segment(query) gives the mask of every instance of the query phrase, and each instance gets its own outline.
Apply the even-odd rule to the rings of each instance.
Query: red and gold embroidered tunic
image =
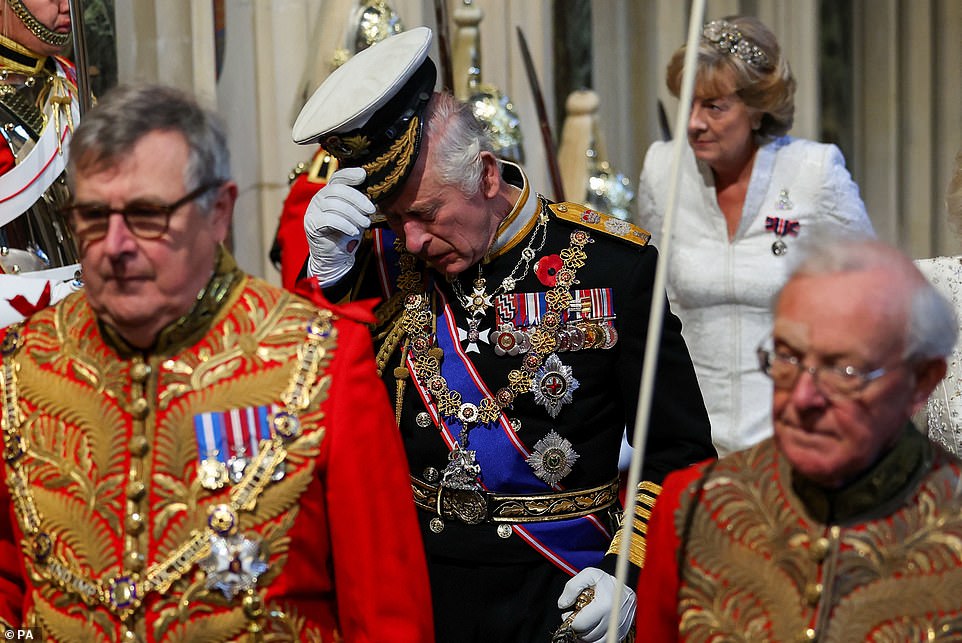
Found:
[[[771,440],[720,460],[708,476],[698,499],[694,501],[704,465],[669,475],[649,523],[647,543],[650,553],[639,579],[637,639],[661,643],[672,641],[810,641],[847,643],[854,641],[955,641],[962,635],[962,521],[959,461],[927,443],[927,439],[909,427],[898,446],[853,485],[836,493],[826,493],[794,478]],[[698,502],[688,521],[691,502]],[[679,548],[685,544],[679,569]]]
[[[384,390],[376,374],[370,340],[365,327],[238,272],[227,257],[189,315],[166,329],[151,352],[132,351],[97,322],[82,292],[10,329],[3,345],[2,375],[4,461],[0,508],[0,625],[42,627],[45,639],[93,641],[430,641],[432,634],[427,577],[402,447]]]

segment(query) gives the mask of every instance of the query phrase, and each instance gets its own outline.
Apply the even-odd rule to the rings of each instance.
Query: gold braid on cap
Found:
[[[753,42],[744,36],[736,26],[726,20],[715,20],[704,25],[701,38],[721,52],[738,57],[749,65],[760,70],[772,68],[772,63],[766,53]]]
[[[57,33],[42,23],[27,9],[22,0],[7,0],[7,3],[15,14],[32,33],[43,42],[50,45],[58,47],[63,47],[69,41],[70,33]]]
[[[405,133],[391,145],[389,149],[369,163],[361,165],[369,176],[383,169],[393,162],[395,166],[382,180],[367,187],[366,192],[370,199],[375,200],[394,187],[397,182],[404,176],[414,157],[415,142],[417,137],[419,119],[416,115],[411,120]]]

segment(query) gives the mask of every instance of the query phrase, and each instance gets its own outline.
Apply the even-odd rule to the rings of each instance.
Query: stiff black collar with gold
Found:
[[[233,257],[223,246],[219,246],[213,274],[203,289],[199,292],[193,305],[187,313],[161,330],[150,352],[165,354],[191,344],[209,328],[232,294],[244,282],[244,274],[238,267]],[[114,329],[99,321],[100,328],[105,341],[116,349],[123,356],[129,356],[143,352],[132,348]]]
[[[499,225],[492,245],[484,258],[484,263],[488,263],[507,253],[525,239],[538,222],[538,217],[540,213],[539,200],[529,198],[531,194],[527,177],[522,168],[516,164],[501,160],[501,171],[503,180],[509,184],[519,189],[520,193],[516,202],[512,209]]]
[[[44,67],[49,57],[39,56],[27,48],[8,38],[0,35],[0,81],[8,74],[20,74],[26,76],[32,76],[40,72]]]
[[[801,500],[812,518],[826,524],[844,524],[888,513],[889,506],[893,503],[899,504],[906,493],[912,489],[929,469],[933,459],[933,452],[930,442],[910,423],[904,430],[895,446],[857,479],[839,489],[826,489],[796,474],[791,475],[792,488]]]

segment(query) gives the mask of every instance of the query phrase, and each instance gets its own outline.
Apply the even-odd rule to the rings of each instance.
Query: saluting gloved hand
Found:
[[[363,168],[341,168],[333,173],[328,183],[314,195],[305,213],[304,225],[309,247],[308,274],[317,277],[322,287],[335,283],[353,267],[357,248],[363,231],[370,226],[370,216],[375,213],[375,206],[365,194],[354,187],[363,183],[367,175]]]
[[[578,640],[587,643],[596,643],[604,640],[607,633],[608,620],[617,581],[615,577],[597,568],[587,567],[567,582],[558,602],[559,609],[570,609],[562,615],[566,619],[570,614],[580,593],[587,588],[594,588],[594,598],[578,612],[570,623],[571,630]],[[623,585],[620,606],[618,613],[618,641],[624,640],[634,622],[636,607],[636,599],[634,591]]]

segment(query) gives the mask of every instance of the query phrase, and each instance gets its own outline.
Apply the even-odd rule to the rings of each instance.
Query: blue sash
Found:
[[[550,486],[536,476],[526,460],[531,450],[518,439],[503,411],[496,422],[474,427],[468,435],[468,449],[475,451],[477,460],[481,467],[481,483],[485,489],[499,493],[541,494],[564,489],[561,485]],[[513,530],[530,545],[556,565],[571,575],[586,567],[599,565],[611,541],[611,533],[594,515],[572,519],[512,525]],[[443,311],[437,320],[438,345],[445,352],[440,371],[450,388],[461,393],[462,401],[477,404],[492,393],[458,342],[457,328],[450,306],[441,292],[436,289],[443,304]],[[441,436],[450,450],[457,446],[463,424],[456,418],[443,419],[415,376],[414,384],[434,419],[441,428]],[[413,359],[409,356],[407,365],[413,375],[417,373]]]

